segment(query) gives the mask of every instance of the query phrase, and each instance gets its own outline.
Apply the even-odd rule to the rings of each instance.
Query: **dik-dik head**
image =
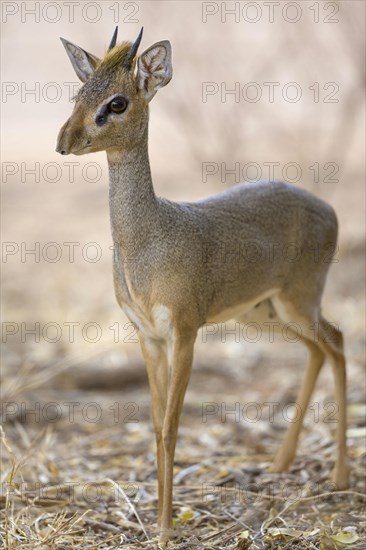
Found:
[[[157,42],[145,51],[137,59],[137,52],[142,36],[142,29],[135,43],[126,42],[116,45],[117,27],[105,56],[101,60],[69,42],[61,39],[77,75],[84,84],[75,98],[75,106],[71,116],[60,130],[56,150],[64,155],[72,153],[78,155],[104,150],[128,150],[139,144],[147,129],[148,117],[148,104],[158,90],[169,82],[172,76],[171,46],[168,40]]]

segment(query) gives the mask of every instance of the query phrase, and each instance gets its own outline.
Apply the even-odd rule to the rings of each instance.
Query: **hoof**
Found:
[[[269,471],[272,473],[284,473],[288,472],[292,464],[293,460],[294,459],[289,459],[287,458],[285,459],[280,456],[279,456],[277,457],[276,457],[272,465],[270,466]]]
[[[160,529],[159,536],[159,543],[160,545],[165,547],[169,541],[173,539],[175,536],[175,531],[172,529]]]
[[[350,483],[350,469],[348,465],[349,464],[345,464],[341,466],[336,465],[332,473],[332,482],[336,485],[336,490],[340,491],[349,489]]]

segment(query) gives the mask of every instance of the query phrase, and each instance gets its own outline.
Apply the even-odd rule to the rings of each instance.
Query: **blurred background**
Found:
[[[357,263],[357,251],[364,248],[364,72],[363,45],[364,3],[356,2],[315,3],[294,3],[298,8],[278,6],[273,10],[258,2],[248,8],[248,3],[182,2],[101,3],[98,10],[88,2],[74,7],[74,15],[64,6],[33,9],[33,3],[4,3],[2,57],[3,64],[2,143],[3,173],[3,261],[4,321],[38,323],[73,321],[103,322],[103,338],[84,349],[96,352],[113,334],[108,325],[123,318],[115,303],[111,281],[111,244],[108,208],[108,175],[105,153],[62,159],[55,151],[56,135],[73,108],[70,100],[79,84],[58,36],[64,37],[99,56],[106,50],[118,18],[121,39],[134,40],[143,24],[145,30],[141,51],[159,39],[169,38],[174,50],[174,77],[170,84],[158,93],[151,105],[150,152],[153,177],[157,194],[178,200],[192,200],[229,187],[246,179],[286,179],[317,194],[335,206],[340,222],[339,264],[332,266],[330,277],[344,283],[325,298],[345,332],[349,331],[356,316],[346,315],[347,307],[361,303],[357,294],[363,286],[362,264]],[[61,352],[73,353],[85,347],[82,338],[69,347],[68,337],[48,346],[43,337],[34,347],[31,336],[23,346],[18,334],[8,338],[8,343],[38,358],[48,359]]]
[[[105,153],[63,159],[55,151],[57,133],[73,109],[71,98],[80,85],[59,39],[60,35],[99,57],[107,50],[115,25],[119,23],[119,40],[134,40],[143,25],[144,33],[141,51],[160,39],[172,41],[174,78],[152,101],[150,115],[150,157],[156,194],[175,200],[192,200],[228,188],[246,179],[284,179],[311,191],[334,206],[340,222],[339,250],[330,271],[323,304],[325,316],[344,331],[349,369],[349,402],[356,407],[364,402],[364,342],[365,151],[364,48],[365,2],[347,1],[324,2],[90,2],[66,3],[2,2],[2,253],[3,401],[28,404],[71,401],[100,403],[104,410],[117,401],[137,403],[139,423],[120,426],[112,422],[103,437],[115,443],[128,464],[128,453],[147,453],[152,465],[154,444],[149,423],[149,393],[136,333],[115,302],[112,279],[112,256],[108,206],[108,173]],[[222,423],[219,417],[209,426],[202,424],[201,402],[294,401],[307,356],[301,345],[285,343],[279,338],[271,344],[263,337],[255,344],[241,335],[238,340],[220,327],[215,336],[199,337],[191,386],[188,390],[177,459],[188,444],[190,457],[218,452],[218,444],[237,444],[243,454],[258,449],[260,434],[270,428],[267,424]],[[20,455],[42,428],[53,431],[42,452],[58,465],[59,476],[72,476],[73,467],[65,455],[82,456],[80,434],[95,432],[97,439],[106,428],[104,418],[96,424],[85,423],[81,414],[77,438],[65,416],[50,426],[47,419],[20,418],[20,408],[14,407],[5,422],[9,446]],[[33,453],[23,477],[51,479],[57,474],[44,465],[38,452]],[[330,367],[325,367],[317,392],[317,401],[334,399]],[[332,426],[315,426],[320,439],[312,440],[315,446],[326,438],[332,451]],[[271,453],[277,448],[279,439],[276,433],[266,449]],[[354,432],[353,449],[358,448],[360,432]],[[354,414],[354,428],[359,425],[359,408]]]

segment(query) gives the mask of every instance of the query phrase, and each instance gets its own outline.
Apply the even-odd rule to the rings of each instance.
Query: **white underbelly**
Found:
[[[271,289],[257,296],[252,300],[238,304],[230,308],[224,309],[217,314],[209,317],[206,322],[208,323],[217,322],[224,322],[232,319],[236,319],[241,322],[246,322],[249,320],[256,320],[259,316],[265,320],[267,317],[272,318],[274,314],[274,309],[268,298],[275,295],[278,291],[278,289]]]

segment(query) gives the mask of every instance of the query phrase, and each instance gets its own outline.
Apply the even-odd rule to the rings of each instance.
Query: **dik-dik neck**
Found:
[[[109,178],[110,182],[109,191],[110,214],[113,242],[124,248],[130,247],[137,248],[151,238],[157,223],[158,211],[158,201],[153,188],[148,152],[147,136],[139,145],[128,151],[122,150],[117,150],[107,153],[109,168]]]

